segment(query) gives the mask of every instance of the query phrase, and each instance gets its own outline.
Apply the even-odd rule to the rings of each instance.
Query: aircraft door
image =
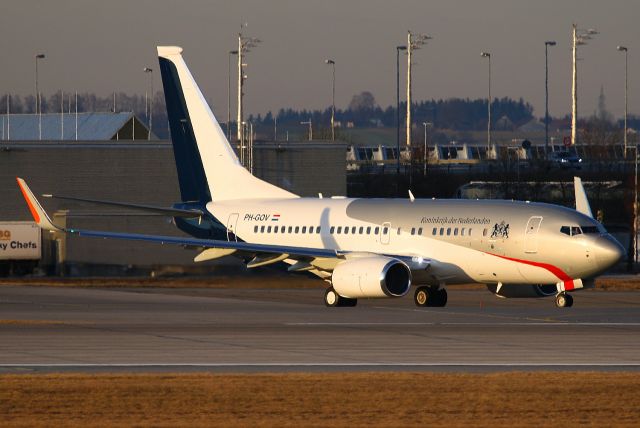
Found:
[[[540,226],[543,217],[537,216],[532,216],[528,221],[525,232],[524,243],[524,253],[537,253],[538,249],[538,233]]]
[[[382,224],[382,225],[380,233],[380,242],[385,245],[389,244],[390,240],[391,228],[389,221]]]
[[[233,213],[229,216],[227,226],[227,237],[228,241],[237,241],[236,233],[237,223],[239,215],[238,213]]]

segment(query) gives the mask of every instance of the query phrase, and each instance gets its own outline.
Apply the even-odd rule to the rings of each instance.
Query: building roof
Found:
[[[545,128],[544,123],[541,123],[538,119],[534,118],[529,121],[518,128],[518,131],[525,132],[540,132],[545,130]]]
[[[61,140],[106,140],[117,139],[119,132],[128,131],[128,139],[147,139],[148,131],[144,124],[130,112],[113,113],[109,112],[95,112],[91,113],[55,113],[38,115],[34,114],[0,114],[1,139],[14,141]],[[134,122],[136,135],[132,138],[131,133]],[[130,129],[124,129],[127,124]],[[77,135],[76,132],[76,119],[77,121]]]

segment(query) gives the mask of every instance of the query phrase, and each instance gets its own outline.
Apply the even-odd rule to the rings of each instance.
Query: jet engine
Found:
[[[332,274],[332,285],[334,289],[340,296],[348,298],[365,298],[398,297],[404,296],[409,291],[411,284],[411,272],[408,266],[400,260],[382,256],[356,258],[344,261],[335,267]]]
[[[555,295],[558,293],[557,286],[554,284],[545,285],[535,284],[487,284],[487,289],[498,297],[505,298],[529,298],[546,297]]]

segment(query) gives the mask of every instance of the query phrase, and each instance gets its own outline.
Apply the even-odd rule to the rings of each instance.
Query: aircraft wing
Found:
[[[195,238],[125,233],[87,230],[70,228],[63,231],[80,236],[89,237],[142,241],[189,246],[194,246],[212,248],[231,249],[253,253],[287,254],[293,256],[299,256],[315,258],[318,257],[329,257],[333,258],[340,257],[342,253],[336,250],[307,248],[305,247],[297,247],[230,241],[201,239]]]

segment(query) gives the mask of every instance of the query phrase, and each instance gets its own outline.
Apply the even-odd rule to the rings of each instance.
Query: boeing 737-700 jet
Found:
[[[34,219],[41,228],[89,237],[150,241],[201,248],[195,262],[233,255],[243,258],[249,269],[284,261],[291,272],[311,272],[329,283],[324,298],[326,306],[354,306],[359,298],[395,298],[405,296],[415,284],[414,302],[419,306],[443,306],[447,303],[446,284],[483,283],[499,297],[531,297],[554,296],[558,307],[571,306],[573,300],[569,292],[592,286],[594,278],[619,261],[624,253],[623,248],[593,217],[580,180],[576,178],[576,210],[549,204],[499,200],[456,200],[386,199],[318,198],[301,197],[254,177],[241,165],[184,61],[180,47],[157,47],[182,201],[170,208],[49,195],[45,196],[128,207],[172,216],[176,225],[191,237],[175,237],[61,228],[52,222],[23,179],[17,179]]]

